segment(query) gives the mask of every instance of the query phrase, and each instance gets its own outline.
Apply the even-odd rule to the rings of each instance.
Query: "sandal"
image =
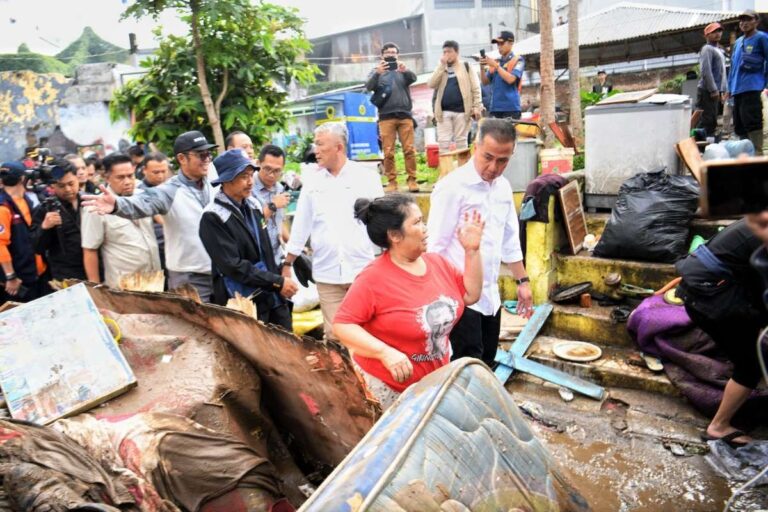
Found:
[[[748,436],[743,431],[737,430],[721,437],[713,436],[709,435],[705,430],[701,435],[701,439],[704,441],[721,441],[725,443],[730,447],[735,449],[746,446],[749,442],[740,442],[734,441],[737,437]]]

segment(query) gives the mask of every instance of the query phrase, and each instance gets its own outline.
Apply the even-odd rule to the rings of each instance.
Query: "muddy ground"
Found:
[[[571,402],[563,401],[555,387],[531,376],[515,375],[507,384],[507,389],[527,416],[532,428],[597,512],[702,512],[721,511],[732,492],[740,483],[727,481],[712,470],[702,454],[708,449],[698,436],[708,422],[680,397],[668,397],[641,391],[611,388],[608,400],[602,402],[578,396]],[[731,510],[742,511],[768,510],[768,485],[737,499]],[[758,437],[768,438],[763,431]]]

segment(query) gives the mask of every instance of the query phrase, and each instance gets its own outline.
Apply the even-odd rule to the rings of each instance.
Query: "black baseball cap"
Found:
[[[505,41],[510,41],[514,42],[515,38],[513,32],[505,30],[501,31],[500,35],[493,39],[492,39],[491,43],[493,44],[498,43],[502,43]]]
[[[174,154],[184,153],[193,150],[203,150],[210,149],[217,146],[214,144],[209,144],[205,136],[200,131],[188,131],[178,136],[175,141],[173,147]]]

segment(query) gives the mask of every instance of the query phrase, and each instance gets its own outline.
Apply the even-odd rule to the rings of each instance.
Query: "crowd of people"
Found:
[[[48,162],[44,186],[29,187],[39,172],[19,162],[5,162],[0,169],[0,261],[5,272],[1,300],[29,301],[51,292],[50,280],[79,279],[120,289],[126,276],[164,272],[168,291],[191,285],[202,301],[222,305],[237,294],[253,300],[259,320],[292,330],[292,298],[300,288],[293,268],[311,255],[311,276],[317,287],[326,338],[345,344],[374,393],[385,403],[415,381],[454,358],[473,355],[493,365],[500,324],[499,265],[507,262],[518,281],[521,314],[530,314],[532,307],[509,182],[500,178],[515,148],[515,127],[503,120],[487,119],[480,128],[474,159],[438,184],[433,195],[437,215],[430,215],[429,230],[411,195],[385,194],[378,172],[347,158],[348,133],[344,124],[326,123],[315,129],[314,148],[316,166],[305,169],[292,223],[285,222],[289,196],[282,181],[286,155],[280,147],[265,144],[257,155],[247,134],[233,131],[226,139],[226,151],[213,158],[213,146],[200,131],[190,131],[177,136],[172,149],[178,172],[172,173],[171,159],[161,153],[114,153],[92,163],[74,154]]]

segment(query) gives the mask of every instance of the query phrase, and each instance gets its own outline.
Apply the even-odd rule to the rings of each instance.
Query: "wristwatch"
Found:
[[[274,213],[276,213],[278,209],[274,202],[269,202],[267,205],[268,208]]]
[[[528,278],[527,276],[520,279],[517,279],[516,282],[517,285],[521,285],[525,283],[529,283],[530,281],[529,276]]]
[[[285,259],[282,263],[282,266],[285,267],[291,267],[293,266],[293,262],[290,262],[286,260]]]

